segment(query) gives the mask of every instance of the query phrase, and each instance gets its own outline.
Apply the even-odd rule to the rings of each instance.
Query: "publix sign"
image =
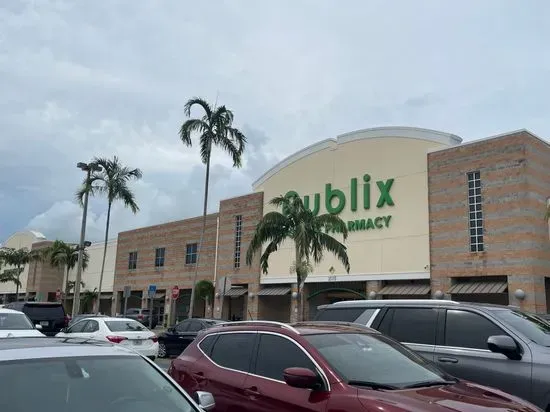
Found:
[[[304,206],[312,211],[316,215],[319,213],[321,205],[321,198],[323,198],[323,204],[325,209],[328,213],[338,215],[347,208],[352,212],[360,214],[356,219],[347,221],[348,231],[380,230],[389,227],[392,216],[391,214],[372,216],[363,216],[364,211],[378,210],[387,206],[394,206],[394,201],[391,194],[391,190],[394,183],[394,178],[372,182],[370,174],[365,174],[360,185],[357,177],[351,178],[349,192],[345,193],[341,190],[333,187],[331,183],[325,184],[324,193],[315,193],[312,200],[309,194],[303,197]],[[286,193],[286,196],[293,195],[300,196],[296,191],[292,190]],[[328,231],[335,232],[334,228]]]

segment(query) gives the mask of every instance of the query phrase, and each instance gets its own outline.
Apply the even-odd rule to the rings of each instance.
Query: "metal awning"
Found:
[[[388,285],[381,289],[378,293],[382,295],[426,295],[430,293],[431,288],[429,284],[391,284],[393,285]]]
[[[479,281],[477,282],[464,282],[455,284],[451,286],[447,293],[450,294],[493,294],[504,293],[508,288],[507,282],[503,281]]]
[[[284,287],[267,287],[262,289],[258,292],[258,296],[283,296],[289,294],[291,291],[291,287],[286,287],[282,286]]]
[[[246,289],[248,288],[240,287],[233,287],[226,291],[224,296],[233,297],[240,297],[246,294],[248,290]]]

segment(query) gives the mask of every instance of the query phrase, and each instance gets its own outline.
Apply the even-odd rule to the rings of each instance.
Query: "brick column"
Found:
[[[378,280],[374,280],[372,281],[367,281],[366,284],[366,291],[365,289],[367,299],[370,299],[369,295],[372,291],[377,293],[381,290],[382,286],[382,281]],[[375,299],[380,299],[381,297],[382,296],[377,295]]]
[[[257,283],[248,283],[247,306],[247,312],[245,318],[247,320],[257,320],[259,311],[259,299],[258,294],[259,288]]]
[[[223,298],[222,296],[216,297],[216,295],[220,292],[216,291],[216,293],[214,297],[213,306],[213,317],[218,319],[222,319],[221,318],[223,311]]]
[[[120,293],[118,291],[114,290],[113,291],[113,297],[111,305],[111,315],[114,316],[118,313],[119,313],[119,298]],[[122,310],[120,312],[122,312],[123,308]]]
[[[524,275],[512,275],[508,277],[508,285],[509,303],[510,305],[519,306],[522,310],[537,313],[547,313],[545,283],[545,278],[543,277]],[[516,298],[515,293],[519,288],[526,294],[523,300]]]
[[[445,277],[441,277],[437,278],[432,276],[431,279],[431,295],[433,299],[436,299],[435,295],[437,291],[441,291],[444,295],[442,299],[451,300],[451,295],[447,293],[452,283],[451,278]]]

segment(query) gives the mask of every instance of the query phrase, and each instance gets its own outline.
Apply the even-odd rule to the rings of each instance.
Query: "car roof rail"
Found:
[[[216,325],[216,327],[220,326],[220,327],[243,326],[267,326],[278,327],[286,329],[298,334],[299,333],[295,328],[288,324],[280,322],[272,321],[264,321],[260,320],[256,321],[250,320],[252,321],[230,321]]]
[[[416,303],[421,304],[441,303],[446,304],[454,304],[458,305],[462,302],[452,300],[440,299],[367,299],[369,300],[364,299],[362,300],[352,300],[340,301],[327,305],[329,307],[348,306],[357,306],[365,304],[371,305],[378,304],[392,304],[396,303],[401,304],[412,304]]]
[[[343,321],[324,321],[306,321],[293,323],[292,326],[298,327],[317,326],[323,325],[332,326],[345,326],[352,327],[356,329],[365,330],[370,331],[374,333],[380,333],[378,331],[363,324],[351,322]]]

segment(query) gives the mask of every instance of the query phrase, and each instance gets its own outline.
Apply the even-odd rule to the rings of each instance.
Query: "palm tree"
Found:
[[[202,280],[197,282],[195,286],[197,296],[205,301],[205,309],[210,308],[210,303],[213,297],[215,292],[215,288],[212,282],[208,280]],[[206,312],[205,315],[206,317]]]
[[[67,284],[67,293],[70,293],[74,288],[76,284],[76,281],[68,281]],[[80,283],[81,288],[83,288],[86,286],[84,282],[82,280]]]
[[[345,222],[336,215],[329,214],[315,215],[312,211],[305,207],[300,197],[294,194],[292,195],[275,197],[269,203],[274,206],[282,209],[282,213],[275,211],[267,213],[257,225],[254,234],[247,251],[246,258],[247,265],[251,266],[256,253],[260,251],[265,243],[269,243],[260,258],[261,268],[264,274],[268,273],[268,262],[270,255],[278,250],[285,240],[290,239],[294,242],[295,250],[295,260],[289,271],[296,273],[297,277],[299,304],[299,320],[303,320],[303,286],[308,275],[312,270],[312,262],[318,264],[322,261],[324,252],[327,251],[335,255],[349,274],[350,266],[346,246],[327,233],[329,230],[341,233],[345,242],[348,232]]]
[[[232,125],[234,116],[232,111],[223,106],[213,108],[202,98],[195,97],[187,101],[184,107],[184,114],[189,118],[191,114],[191,108],[196,105],[203,109],[204,115],[200,118],[186,120],[182,125],[179,132],[180,139],[188,147],[192,146],[191,136],[195,133],[199,135],[199,140],[201,160],[206,166],[202,229],[195,265],[195,271],[191,293],[191,300],[189,310],[189,318],[192,318],[195,295],[195,285],[197,280],[199,260],[201,255],[201,249],[206,228],[210,167],[212,148],[217,146],[230,155],[233,161],[233,167],[240,168],[242,165],[241,160],[245,149],[246,139],[243,133]]]
[[[109,232],[111,211],[113,203],[118,200],[122,201],[125,207],[129,208],[134,214],[138,212],[139,208],[136,202],[135,196],[129,186],[129,181],[142,179],[142,171],[139,169],[132,169],[123,165],[115,155],[112,159],[94,157],[93,162],[101,167],[102,171],[93,173],[89,182],[84,181],[82,188],[77,193],[77,199],[82,205],[85,192],[88,191],[91,196],[98,194],[106,196],[108,202],[102,263],[98,288],[98,296],[101,296],[102,285],[104,273]]]
[[[64,296],[63,300],[65,306],[66,304],[67,296],[69,292],[69,276],[70,270],[76,266],[78,262],[78,257],[79,247],[80,246],[66,243],[60,240],[56,240],[48,249],[46,253],[47,258],[51,266],[56,267],[64,267],[65,271],[64,282]],[[89,256],[86,250],[83,251],[82,269],[86,270],[89,260]],[[74,281],[73,286],[74,288]]]
[[[0,259],[6,264],[15,268],[4,271],[0,277],[0,282],[4,283],[9,282],[15,283],[16,287],[16,300],[19,300],[19,289],[22,285],[20,280],[20,276],[24,269],[24,266],[29,262],[31,253],[28,248],[22,248],[18,249],[12,248],[2,248],[0,251]]]
[[[94,287],[93,291],[87,290],[84,291],[81,298],[82,299],[82,303],[83,313],[88,312],[89,308],[93,308],[95,306],[95,302],[97,298],[99,295],[96,287],[95,289]]]

